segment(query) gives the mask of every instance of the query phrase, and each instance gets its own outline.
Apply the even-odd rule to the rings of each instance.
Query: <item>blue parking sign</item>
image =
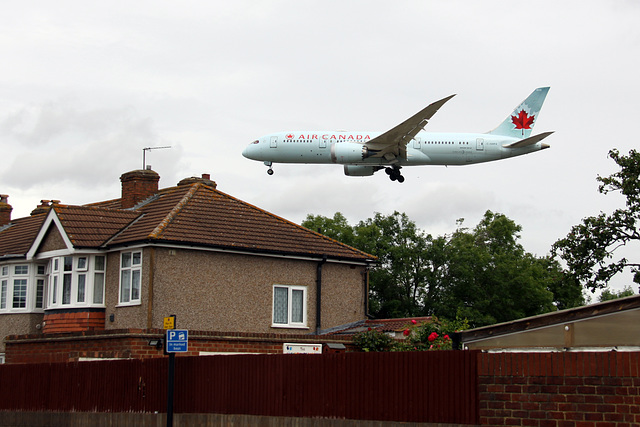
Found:
[[[188,352],[188,330],[168,329],[166,335],[166,349],[167,353]]]

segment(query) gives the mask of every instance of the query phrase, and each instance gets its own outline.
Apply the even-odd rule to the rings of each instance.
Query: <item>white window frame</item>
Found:
[[[8,309],[7,305],[9,294],[9,265],[4,265],[0,267],[0,310],[3,311]]]
[[[92,288],[92,293],[91,298],[93,305],[97,305],[104,306],[105,292],[105,283],[106,265],[107,259],[106,255],[97,255],[92,257],[93,274],[92,279],[94,279],[90,281]],[[102,265],[98,266],[97,260],[98,256],[102,258]],[[98,283],[100,283],[100,289],[97,288]],[[99,293],[99,300],[96,298]]]
[[[38,282],[46,280],[45,266],[40,263],[22,262],[7,264],[0,266],[0,314],[19,313],[42,312],[45,308],[36,306],[38,294]]]
[[[47,309],[59,309],[93,307],[104,308],[104,276],[106,272],[106,254],[76,254],[74,255],[64,255],[50,259],[47,290]],[[102,278],[102,286],[99,302],[95,302],[95,276],[99,274]],[[96,270],[96,257],[102,257],[104,261],[102,270]],[[65,289],[65,275],[70,282]],[[66,265],[72,269],[65,270],[65,258],[68,258]],[[69,293],[65,299],[65,290]]]
[[[29,279],[30,274],[33,270],[29,264],[19,263],[21,264],[15,264],[10,267],[10,276],[7,294],[7,301],[6,308],[13,312],[26,312],[29,308],[29,286],[31,281]],[[20,307],[16,307],[16,298],[20,296],[17,292],[18,285],[21,288],[24,286],[23,299],[24,306]],[[22,288],[19,293],[22,294]],[[26,268],[26,272],[22,270]]]
[[[23,276],[13,277],[12,290],[12,295],[11,308],[14,310],[28,310],[28,290],[29,284],[28,275]],[[16,302],[20,304],[20,306],[16,306]]]
[[[8,305],[9,285],[9,281],[8,277],[9,276],[0,278],[0,310],[4,311],[8,309]]]
[[[119,292],[118,305],[121,306],[141,305],[142,281],[142,271],[143,253],[141,248],[137,250],[127,251],[121,252],[120,257],[119,280]],[[134,292],[136,280],[137,276],[137,294]],[[136,258],[138,259],[138,263],[135,263]]]
[[[272,291],[272,327],[277,328],[307,328],[307,312],[308,302],[307,295],[308,295],[306,286],[274,284]],[[286,321],[282,321],[282,319],[276,319],[276,289],[287,289],[287,317]],[[300,307],[302,317],[301,321],[294,321],[294,305],[293,301],[294,292],[302,292],[302,307]]]

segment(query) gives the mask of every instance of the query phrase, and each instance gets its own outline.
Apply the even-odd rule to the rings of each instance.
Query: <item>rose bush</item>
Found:
[[[467,320],[458,318],[454,321],[450,321],[432,316],[431,320],[419,324],[413,319],[403,332],[404,340],[395,340],[385,333],[369,328],[369,330],[356,335],[353,340],[354,344],[362,351],[417,351],[448,350],[452,349],[452,341],[449,334],[453,332],[464,330],[469,328]]]

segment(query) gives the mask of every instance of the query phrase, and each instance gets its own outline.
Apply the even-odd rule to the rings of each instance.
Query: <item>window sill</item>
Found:
[[[139,306],[141,305],[141,301],[135,301],[137,302],[122,303],[118,303],[120,304],[116,305],[116,308],[131,307]]]
[[[309,327],[305,325],[287,324],[272,324],[271,326],[272,328],[285,329],[309,329]]]

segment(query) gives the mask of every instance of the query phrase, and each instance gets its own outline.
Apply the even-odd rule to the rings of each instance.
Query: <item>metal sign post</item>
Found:
[[[175,365],[175,353],[169,353],[168,379],[167,392],[167,418],[166,427],[173,427],[173,415],[174,393],[174,387]]]
[[[188,348],[188,330],[176,330],[176,316],[173,315],[165,318],[163,324],[166,331],[165,338],[165,354],[169,354],[167,393],[167,418],[166,427],[173,427],[174,386],[175,370],[175,352],[186,352]]]

